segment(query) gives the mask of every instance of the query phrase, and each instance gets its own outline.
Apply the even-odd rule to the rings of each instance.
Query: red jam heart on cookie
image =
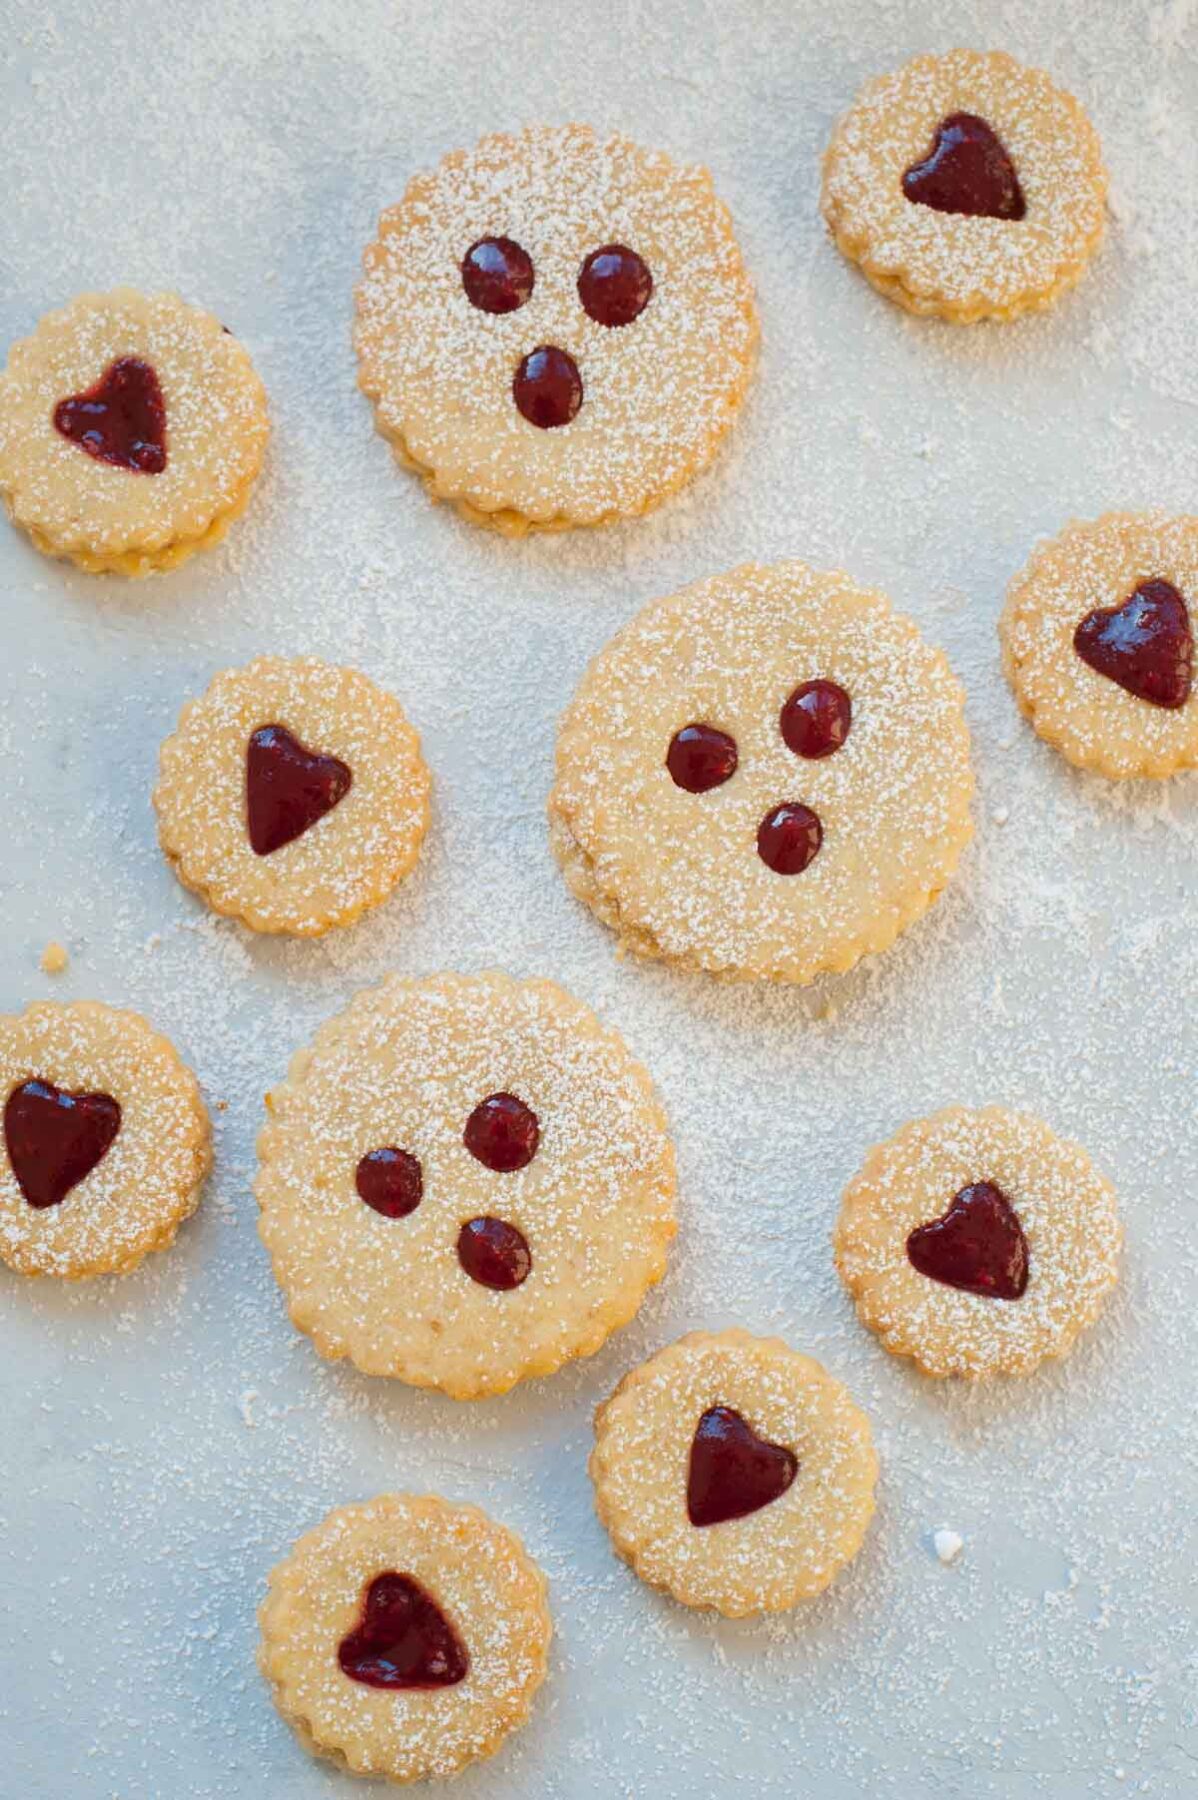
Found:
[[[60,434],[74,442],[95,459],[130,471],[157,474],[166,468],[166,416],[162,393],[154,368],[138,358],[126,357],[114,361],[97,383],[87,391],[61,400],[54,409],[53,422]]]
[[[981,1296],[1015,1301],[1024,1295],[1029,1279],[1029,1250],[1018,1215],[1000,1188],[985,1180],[960,1189],[941,1218],[915,1228],[908,1236],[906,1248],[909,1261],[920,1274],[946,1285]]]
[[[1026,206],[1012,159],[998,135],[984,119],[964,111],[946,116],[938,125],[928,157],[906,169],[901,182],[906,199],[944,213],[1014,220],[1024,219]]]
[[[1188,608],[1182,595],[1167,581],[1156,579],[1142,582],[1122,604],[1113,608],[1092,610],[1077,626],[1073,640],[1076,653],[1086,664],[1138,698],[1162,708],[1178,709],[1185,705],[1191,691],[1194,645]]]
[[[457,1244],[458,1261],[468,1276],[478,1284],[497,1291],[511,1291],[523,1283],[531,1272],[532,1260],[528,1242],[517,1228],[496,1217],[482,1216],[468,1221],[461,1227]]]
[[[461,266],[463,288],[472,306],[492,314],[506,314],[523,306],[533,291],[535,276],[531,259],[520,244],[506,237],[478,239],[465,254]]]
[[[4,1111],[4,1132],[9,1161],[22,1194],[30,1205],[39,1209],[61,1204],[69,1191],[86,1177],[104,1157],[120,1131],[121,1107],[111,1096],[103,1093],[70,1093],[40,1079],[29,1080],[16,1087],[9,1095]]]
[[[579,273],[577,287],[581,303],[588,316],[604,327],[619,328],[632,323],[647,306],[653,290],[652,276],[648,266],[636,252],[620,244],[610,244],[589,253]]]
[[[402,1149],[388,1145],[369,1152],[360,1159],[355,1172],[355,1188],[363,1202],[385,1218],[400,1218],[409,1215],[420,1203],[423,1191],[422,1170],[419,1159]]]
[[[791,1486],[800,1464],[791,1450],[762,1439],[736,1410],[719,1405],[702,1414],[691,1445],[687,1492],[688,1517],[694,1526],[703,1527],[751,1514],[779,1498]]]
[[[540,346],[524,357],[519,364],[513,380],[513,397],[518,410],[529,423],[541,429],[554,429],[568,424],[578,413],[583,397],[583,384],[576,362],[568,353],[554,346]]]
[[[691,793],[704,793],[726,782],[736,770],[738,758],[737,744],[731,736],[710,725],[694,722],[684,727],[674,735],[667,750],[666,767],[675,785]]]
[[[455,1685],[464,1679],[471,1665],[466,1647],[448,1619],[425,1589],[409,1575],[388,1570],[372,1579],[365,1592],[359,1624],[338,1644],[338,1661],[343,1672],[354,1681],[381,1689],[435,1689]]]
[[[268,724],[253,732],[247,746],[246,777],[247,829],[253,853],[265,857],[296,839],[339,804],[352,785],[352,770],[336,757],[311,752],[282,725]]]
[[[833,753],[843,745],[851,727],[852,716],[851,701],[847,692],[836,683],[825,679],[814,679],[796,688],[782,707],[779,723],[783,740],[794,753],[806,759],[820,759]]]
[[[476,1159],[495,1172],[515,1172],[531,1162],[539,1146],[539,1124],[536,1114],[520,1099],[506,1091],[490,1095],[475,1107],[466,1123],[463,1135],[465,1146]]]
[[[781,875],[794,875],[806,869],[819,852],[822,842],[822,825],[817,813],[800,803],[788,803],[775,808],[762,820],[757,833],[757,853],[770,869]]]

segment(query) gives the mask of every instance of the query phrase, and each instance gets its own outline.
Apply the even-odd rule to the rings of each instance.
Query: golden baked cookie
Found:
[[[687,1334],[627,1376],[595,1416],[595,1444],[590,1461],[597,1511],[619,1554],[644,1580],[688,1606],[714,1608],[729,1617],[783,1610],[822,1591],[858,1552],[873,1511],[877,1463],[867,1419],[842,1386],[816,1362],[775,1339],[759,1339],[740,1329]]]
[[[493,134],[412,180],[401,202],[383,213],[356,297],[359,385],[374,403],[376,423],[404,465],[421,474],[431,498],[453,502],[466,517],[508,533],[586,525],[642,514],[686,483],[710,463],[745,394],[756,348],[757,322],[752,293],[728,215],[703,167],[680,165],[615,133],[601,139],[588,126],[572,125]]]
[[[824,159],[822,210],[836,244],[883,294],[911,312],[967,324],[983,318],[1008,319],[1047,306],[1080,279],[1103,234],[1107,180],[1098,137],[1078,102],[1040,70],[1025,68],[1005,53],[959,50],[917,57],[897,71],[869,82],[835,130]]]
[[[194,1211],[210,1162],[209,1120],[195,1079],[170,1045],[139,1014],[88,1001],[32,1004],[21,1015],[0,1015],[0,1100],[3,1104],[3,1141],[0,1145],[0,1257],[19,1273],[75,1280],[133,1269],[148,1253],[170,1245],[182,1220]]]
[[[311,1753],[331,1758],[356,1775],[384,1777],[397,1783],[450,1774],[493,1753],[526,1719],[545,1676],[552,1629],[544,1577],[515,1534],[490,1520],[479,1508],[435,1498],[390,1493],[366,1503],[339,1507],[297,1542],[273,1573],[261,1611],[259,1663],[281,1714]]]
[[[489,974],[389,981],[359,995],[293,1059],[287,1079],[267,1096],[269,1120],[259,1139],[260,1230],[295,1322],[328,1358],[348,1357],[366,1373],[389,1375],[465,1399],[494,1394],[595,1350],[636,1312],[647,1289],[662,1277],[674,1225],[675,1162],[666,1122],[648,1077],[617,1034],[551,982]]]
[[[768,567],[750,564],[647,606],[593,661],[561,723],[549,810],[553,848],[573,892],[618,933],[620,949],[730,976],[806,982],[889,946],[940,895],[969,837],[972,784],[962,691],[944,659],[881,594],[793,560]]]
[[[1072,522],[1056,538],[1040,544],[1010,588],[999,626],[1005,669],[1021,707],[1038,734],[1078,766],[1112,778],[1163,777],[1198,765],[1198,697],[1194,683],[1194,610],[1198,603],[1198,516],[1169,517],[1161,512],[1108,514],[1091,523]]]
[[[834,1240],[837,1266],[861,1317],[893,1355],[911,1357],[928,1375],[975,1377],[997,1373],[1026,1375],[1045,1357],[1065,1355],[1082,1329],[1094,1320],[1117,1276],[1122,1235],[1113,1191],[1077,1144],[1059,1138],[1034,1117],[991,1106],[978,1110],[953,1107],[904,1127],[894,1138],[874,1149],[844,1195]]]
[[[415,864],[428,823],[430,779],[418,738],[398,702],[364,674],[314,659],[264,657],[216,676],[203,697],[184,706],[175,731],[161,747],[159,778],[154,795],[161,846],[181,882],[219,913],[234,916],[256,931],[313,936],[354,921],[363,911],[384,901]]]
[[[106,294],[85,294],[40,321],[32,336],[13,345],[0,385],[0,492],[13,519],[47,555],[67,558],[84,570],[137,576],[177,566],[196,550],[217,542],[248,503],[269,435],[265,392],[246,351],[216,318],[169,294],[147,296],[125,287]]]

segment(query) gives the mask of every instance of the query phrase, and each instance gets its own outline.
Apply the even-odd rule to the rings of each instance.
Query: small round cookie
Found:
[[[1108,514],[1093,522],[1075,522],[1036,549],[1028,565],[1011,585],[999,627],[1005,669],[1020,705],[1038,734],[1076,765],[1114,779],[1166,776],[1198,765],[1198,695],[1194,682],[1194,631],[1198,592],[1198,516],[1169,517],[1159,512]]]
[[[13,345],[0,385],[0,491],[15,523],[25,529],[41,552],[70,560],[86,571],[140,575],[177,566],[195,551],[218,541],[247,504],[269,436],[265,392],[245,350],[217,319],[170,293],[148,296],[123,287],[107,294],[85,294],[41,320],[31,337]]]
[[[545,1578],[514,1533],[490,1520],[479,1508],[434,1497],[391,1494],[335,1510],[296,1543],[286,1560],[274,1569],[261,1611],[259,1663],[279,1710],[311,1753],[333,1759],[354,1774],[405,1782],[446,1775],[493,1754],[526,1719],[545,1676],[552,1630]]]
[[[642,1579],[688,1606],[713,1608],[730,1617],[783,1610],[822,1591],[859,1551],[873,1511],[877,1463],[867,1419],[843,1388],[817,1362],[790,1349],[784,1342],[733,1329],[688,1334],[627,1375],[597,1414],[590,1467],[597,1511],[618,1553]]]
[[[162,848],[180,880],[219,913],[237,917],[255,931],[314,936],[354,921],[363,911],[384,901],[415,864],[428,823],[430,777],[420,753],[420,741],[397,700],[360,672],[309,658],[262,658],[216,676],[203,697],[184,706],[175,731],[162,745],[154,799]]]
[[[940,55],[921,55],[891,74],[872,80],[837,126],[824,159],[822,210],[838,247],[882,293],[912,313],[936,315],[955,323],[1009,318],[1046,307],[1080,278],[1103,235],[1106,180],[1098,137],[1078,102],[1041,71],[1024,67],[1005,54],[956,50]]]
[[[893,1355],[911,1357],[927,1375],[975,1378],[997,1373],[1026,1375],[1045,1357],[1065,1355],[1082,1329],[1094,1320],[1117,1277],[1122,1234],[1113,1191],[1077,1144],[1059,1138],[1036,1118],[991,1106],[976,1111],[955,1107],[910,1124],[872,1152],[844,1195],[834,1238],[837,1266],[861,1317]]]
[[[0,1100],[4,1110],[0,1149],[0,1257],[19,1273],[75,1280],[132,1270],[148,1253],[170,1245],[182,1220],[195,1210],[210,1163],[210,1123],[195,1079],[168,1042],[139,1015],[94,1002],[41,1002],[16,1015],[0,1015]]]
[[[294,1320],[323,1355],[465,1399],[494,1394],[595,1350],[636,1312],[648,1288],[662,1277],[674,1225],[675,1162],[666,1122],[646,1072],[587,1008],[551,983],[490,974],[389,981],[359,995],[293,1059],[287,1080],[266,1097],[270,1121],[259,1138],[260,1229]]]
[[[621,949],[728,976],[806,982],[889,946],[940,895],[969,837],[972,784],[962,691],[942,655],[880,594],[793,560],[768,567],[752,564],[698,583],[645,608],[593,661],[561,723],[549,810],[553,849],[573,892],[617,932]]]
[[[725,210],[705,169],[576,124],[485,136],[472,151],[449,154],[433,172],[413,178],[402,201],[383,213],[356,297],[359,385],[374,403],[377,426],[404,465],[420,473],[432,498],[454,502],[465,516],[514,536],[535,529],[591,525],[644,513],[706,468],[741,404],[751,372],[758,333],[752,290]]]

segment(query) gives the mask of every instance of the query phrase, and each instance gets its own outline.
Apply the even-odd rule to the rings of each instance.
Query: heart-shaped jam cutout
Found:
[[[738,1412],[721,1404],[705,1412],[698,1423],[691,1446],[687,1492],[687,1508],[690,1522],[699,1528],[754,1513],[779,1498],[791,1485],[799,1467],[798,1459],[791,1450],[761,1438]]]
[[[461,1637],[428,1592],[410,1575],[388,1570],[373,1578],[366,1589],[359,1623],[338,1645],[338,1661],[343,1672],[353,1680],[374,1688],[411,1690],[443,1688],[461,1683],[470,1668],[469,1656]]]
[[[467,1121],[463,1135],[464,1144],[474,1157],[494,1172],[515,1172],[531,1162],[539,1147],[539,1120],[531,1108],[516,1096],[506,1091],[489,1095],[474,1108]]]
[[[1162,708],[1180,709],[1190,696],[1194,655],[1194,644],[1188,607],[1182,595],[1166,580],[1155,579],[1142,582],[1119,607],[1092,610],[1077,626],[1073,640],[1076,653],[1088,665],[1136,697]]]
[[[906,1248],[909,1261],[918,1272],[945,1285],[985,1297],[1016,1301],[1025,1293],[1029,1276],[1029,1248],[1018,1215],[1002,1191],[994,1184],[985,1180],[960,1189],[941,1218],[915,1228],[908,1236]]]
[[[355,1171],[355,1186],[361,1200],[382,1216],[393,1219],[408,1216],[420,1203],[423,1192],[422,1168],[419,1159],[399,1147],[387,1146],[368,1152],[360,1160]]]
[[[295,840],[340,803],[352,785],[352,769],[338,758],[311,751],[282,725],[273,722],[256,730],[248,740],[246,764],[246,798],[248,835],[255,855],[266,856]]]
[[[457,1245],[458,1259],[465,1273],[478,1284],[497,1291],[512,1291],[523,1283],[531,1272],[532,1258],[527,1241],[519,1230],[504,1220],[491,1216],[480,1216],[467,1221],[460,1229]]]
[[[902,186],[906,199],[944,213],[1014,220],[1024,219],[1026,206],[1013,161],[998,135],[984,119],[965,111],[946,116],[938,125],[928,157],[910,166],[903,175]]]
[[[737,743],[730,735],[704,723],[692,722],[676,733],[669,744],[666,759],[667,769],[675,785],[690,793],[704,793],[726,782],[736,770],[738,759]]]
[[[140,358],[126,357],[115,360],[91,389],[61,400],[54,409],[53,422],[60,434],[74,442],[95,459],[130,471],[157,474],[166,468],[166,415],[162,393],[154,368]]]
[[[68,1092],[40,1079],[30,1079],[11,1090],[4,1110],[4,1132],[9,1161],[21,1191],[29,1205],[39,1209],[61,1204],[69,1191],[86,1177],[104,1157],[120,1131],[122,1109],[113,1097],[99,1092]]]

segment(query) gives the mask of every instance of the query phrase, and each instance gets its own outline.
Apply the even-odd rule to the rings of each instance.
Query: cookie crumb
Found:
[[[62,973],[69,966],[69,951],[58,941],[49,941],[45,947],[40,958],[40,967],[45,973],[53,975]]]
[[[942,1565],[949,1566],[957,1560],[964,1546],[964,1540],[958,1533],[948,1528],[943,1527],[936,1530],[933,1536],[933,1543],[936,1555]]]
[[[1000,806],[993,809],[991,816],[994,824],[1001,827],[1005,825],[1009,820],[1010,815],[1008,807]]]

